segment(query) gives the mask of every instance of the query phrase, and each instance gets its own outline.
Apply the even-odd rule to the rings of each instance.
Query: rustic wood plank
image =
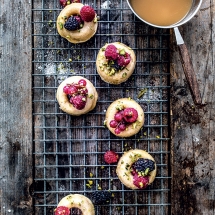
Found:
[[[31,78],[31,70],[32,66],[31,61],[32,57],[31,46],[31,1],[27,0],[21,0],[13,1],[1,0],[0,9],[0,95],[0,175],[0,215],[11,214],[32,214],[32,200],[29,194],[29,186],[32,181],[32,114],[31,89],[32,85]]]
[[[215,36],[214,31],[214,12],[215,10],[214,1],[204,0],[200,10],[192,20],[180,28],[184,39],[191,56],[199,85],[204,106],[198,107],[194,105],[188,85],[185,80],[185,78],[176,45],[173,48],[171,69],[172,95],[172,139],[173,166],[172,201],[172,214],[184,214],[188,215],[201,214],[210,215],[214,214],[215,207],[214,192],[215,164],[214,160],[215,150],[214,146],[215,140],[215,96],[214,55],[215,48],[214,41]]]

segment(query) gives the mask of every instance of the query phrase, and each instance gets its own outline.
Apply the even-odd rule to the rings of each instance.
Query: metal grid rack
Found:
[[[35,215],[52,214],[59,201],[62,197],[71,193],[78,193],[88,196],[94,191],[99,189],[111,191],[113,196],[109,204],[95,206],[96,215],[137,215],[170,214],[170,188],[169,105],[169,31],[150,27],[137,19],[129,9],[126,1],[120,0],[113,1],[97,0],[92,1],[88,0],[82,2],[93,6],[100,18],[99,25],[96,35],[86,43],[74,45],[59,36],[56,30],[55,21],[61,9],[59,0],[33,0],[33,7],[33,66],[34,70],[33,77],[33,110],[34,132],[34,185],[31,189],[34,200]],[[146,150],[155,158],[158,168],[156,179],[153,184],[144,190],[133,191],[123,186],[115,173],[116,165],[106,165],[103,159],[104,152],[110,149],[116,151],[120,156],[125,151],[132,148],[138,148]],[[96,71],[95,59],[99,50],[106,43],[119,41],[128,45],[136,52],[137,62],[134,73],[128,81],[119,85],[110,85],[101,80]],[[56,89],[61,81],[74,74],[83,76],[89,79],[97,89],[99,96],[96,108],[88,114],[77,117],[71,116],[61,111],[56,100]],[[112,101],[124,97],[130,97],[137,101],[145,111],[145,125],[138,134],[130,138],[119,138],[111,134],[103,125],[105,111]],[[88,180],[94,181],[92,187],[87,187]]]

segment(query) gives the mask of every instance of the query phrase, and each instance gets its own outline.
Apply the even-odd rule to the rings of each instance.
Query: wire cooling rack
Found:
[[[33,110],[34,132],[34,183],[31,190],[34,201],[34,210],[36,215],[42,215],[52,214],[60,199],[66,195],[73,193],[78,193],[88,196],[95,190],[110,190],[113,195],[109,204],[95,206],[96,215],[158,215],[170,214],[170,170],[169,95],[169,31],[150,27],[136,18],[129,9],[125,0],[108,1],[100,0],[81,2],[93,6],[100,18],[98,29],[96,35],[86,43],[74,45],[57,35],[55,20],[62,9],[58,0],[33,0],[33,7],[33,66],[34,70],[33,77]],[[155,158],[158,169],[156,179],[153,184],[144,190],[133,191],[124,187],[118,179],[115,171],[117,165],[106,165],[103,159],[103,154],[108,150],[114,150],[121,156],[124,151],[136,148],[147,150]],[[137,59],[135,71],[128,81],[119,85],[110,85],[101,80],[96,71],[96,57],[99,49],[106,43],[118,41],[125,43],[135,51]],[[99,96],[96,108],[88,114],[77,117],[71,116],[61,111],[56,100],[56,90],[62,80],[73,75],[80,75],[89,79],[97,89]],[[106,110],[110,103],[121,97],[131,97],[140,104],[145,112],[145,125],[138,134],[130,138],[119,138],[111,134],[103,125]],[[93,183],[90,187],[89,180]]]

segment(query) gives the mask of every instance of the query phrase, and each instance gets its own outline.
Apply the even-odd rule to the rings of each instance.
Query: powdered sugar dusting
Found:
[[[157,100],[155,101],[160,100],[160,93],[156,90],[148,89],[146,93],[142,96],[141,95],[141,99],[140,97],[139,100],[144,101],[148,101],[148,102],[152,100],[152,101]]]
[[[54,64],[47,64],[45,67],[44,72],[46,76],[51,76],[56,74],[56,65]]]
[[[111,4],[111,1],[108,0],[104,2],[101,6],[102,9],[109,9]]]
[[[65,67],[62,63],[61,63],[57,65],[57,79],[59,84],[68,77],[69,71],[69,69]]]
[[[46,75],[47,78],[49,78],[53,76],[56,76],[59,84],[68,77],[71,73],[74,74],[75,74],[74,70],[72,70],[68,68],[70,66],[66,65],[66,66],[62,63],[57,64],[51,63],[47,63],[49,64],[45,64],[44,67],[40,66],[36,68]]]

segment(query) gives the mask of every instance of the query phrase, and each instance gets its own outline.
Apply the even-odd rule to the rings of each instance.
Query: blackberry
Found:
[[[96,191],[92,193],[91,198],[91,199],[93,203],[98,205],[100,204],[104,204],[109,203],[111,196],[111,192],[107,191]]]
[[[111,64],[111,67],[115,69],[117,71],[121,70],[121,65],[120,67],[116,61],[113,61],[113,64]]]
[[[132,168],[136,170],[138,172],[145,172],[145,171],[148,167],[149,171],[147,172],[150,172],[154,170],[155,169],[155,165],[154,161],[153,161],[149,159],[139,158],[132,166]]]
[[[69,17],[64,25],[64,28],[70,31],[79,29],[80,28],[80,24],[77,19],[73,16]]]

